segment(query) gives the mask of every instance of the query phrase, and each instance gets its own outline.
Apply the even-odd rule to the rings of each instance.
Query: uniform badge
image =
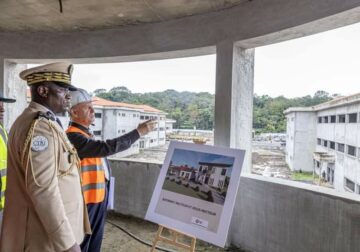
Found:
[[[40,136],[35,136],[32,141],[32,144],[31,149],[36,152],[43,151],[47,149],[48,147],[48,139],[44,136],[42,136],[38,135]]]

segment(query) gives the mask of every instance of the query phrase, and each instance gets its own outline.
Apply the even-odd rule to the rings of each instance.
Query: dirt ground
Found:
[[[270,142],[268,145],[263,144],[259,146],[253,143],[252,158],[252,173],[268,177],[273,177],[285,179],[291,179],[291,172],[285,160],[285,152],[283,148],[279,148],[275,146],[272,146]]]
[[[111,224],[112,223],[117,225],[144,241],[151,244],[155,237],[158,227],[156,224],[132,217],[111,213],[107,217],[107,222],[105,228],[105,232],[102,247],[102,252],[150,252],[151,247],[147,246],[136,240],[121,230]],[[230,248],[224,249],[199,240],[197,240],[196,247],[196,251],[217,252],[223,251],[234,252],[246,252],[238,248]],[[170,251],[188,251],[183,249],[179,249],[173,246],[163,243],[159,243],[160,246],[169,250]],[[163,250],[155,250],[159,252]]]

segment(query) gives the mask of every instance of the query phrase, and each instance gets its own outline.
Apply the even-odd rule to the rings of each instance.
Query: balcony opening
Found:
[[[154,131],[143,137],[129,149],[112,156],[112,158],[120,159],[124,157],[136,160],[163,163],[168,145],[171,140],[200,143],[213,145],[214,139],[214,108],[215,76],[215,55],[148,61],[116,63],[88,64],[76,64],[72,80],[81,88],[88,90],[92,94],[96,120],[93,130],[98,139],[106,140],[123,135],[136,128],[139,123],[148,120],[155,120],[157,123]],[[63,121],[67,126],[68,117],[64,116]]]
[[[360,51],[354,42],[358,40],[360,23],[311,36],[262,47],[256,48],[255,58],[254,107],[254,117],[253,172],[261,175],[289,179],[332,188],[337,192],[355,192],[360,181],[356,171],[360,169],[360,163],[356,153],[360,148],[357,140],[360,136],[357,129],[359,121],[360,99],[358,84],[360,80],[360,75],[357,69],[357,57],[360,57]],[[339,62],[347,62],[349,65],[343,67]],[[347,57],[341,49],[348,51]]]

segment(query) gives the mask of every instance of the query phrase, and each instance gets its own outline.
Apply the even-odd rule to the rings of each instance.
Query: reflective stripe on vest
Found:
[[[101,158],[85,158],[81,160],[81,170],[82,188],[84,199],[86,204],[93,203],[99,203],[104,201],[105,197],[105,173],[103,163]],[[89,138],[91,137],[85,132],[76,127],[71,126],[67,129],[66,133],[79,133]]]
[[[7,139],[7,134],[4,128],[0,125],[0,211],[4,208],[5,200],[6,179],[7,165],[7,143],[8,137]]]

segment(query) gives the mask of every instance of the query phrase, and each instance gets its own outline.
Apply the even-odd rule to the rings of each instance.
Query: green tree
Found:
[[[191,92],[179,92],[171,89],[161,92],[139,93],[132,93],[126,86],[118,86],[107,91],[104,89],[98,89],[94,91],[95,95],[109,100],[134,104],[146,104],[163,111],[167,113],[167,117],[176,120],[174,128],[193,128],[211,130],[214,128],[214,95],[204,92],[197,93]],[[290,107],[300,107],[313,106],[323,102],[329,101],[336,96],[330,95],[325,91],[319,90],[312,96],[308,95],[303,97],[292,98],[290,99],[283,96],[273,97],[266,95],[259,96],[255,94],[253,100],[253,127],[257,133],[266,132],[284,132],[286,129],[286,119],[283,111]]]
[[[105,89],[97,89],[93,92],[95,96],[98,96],[103,93],[106,93],[108,91]]]

